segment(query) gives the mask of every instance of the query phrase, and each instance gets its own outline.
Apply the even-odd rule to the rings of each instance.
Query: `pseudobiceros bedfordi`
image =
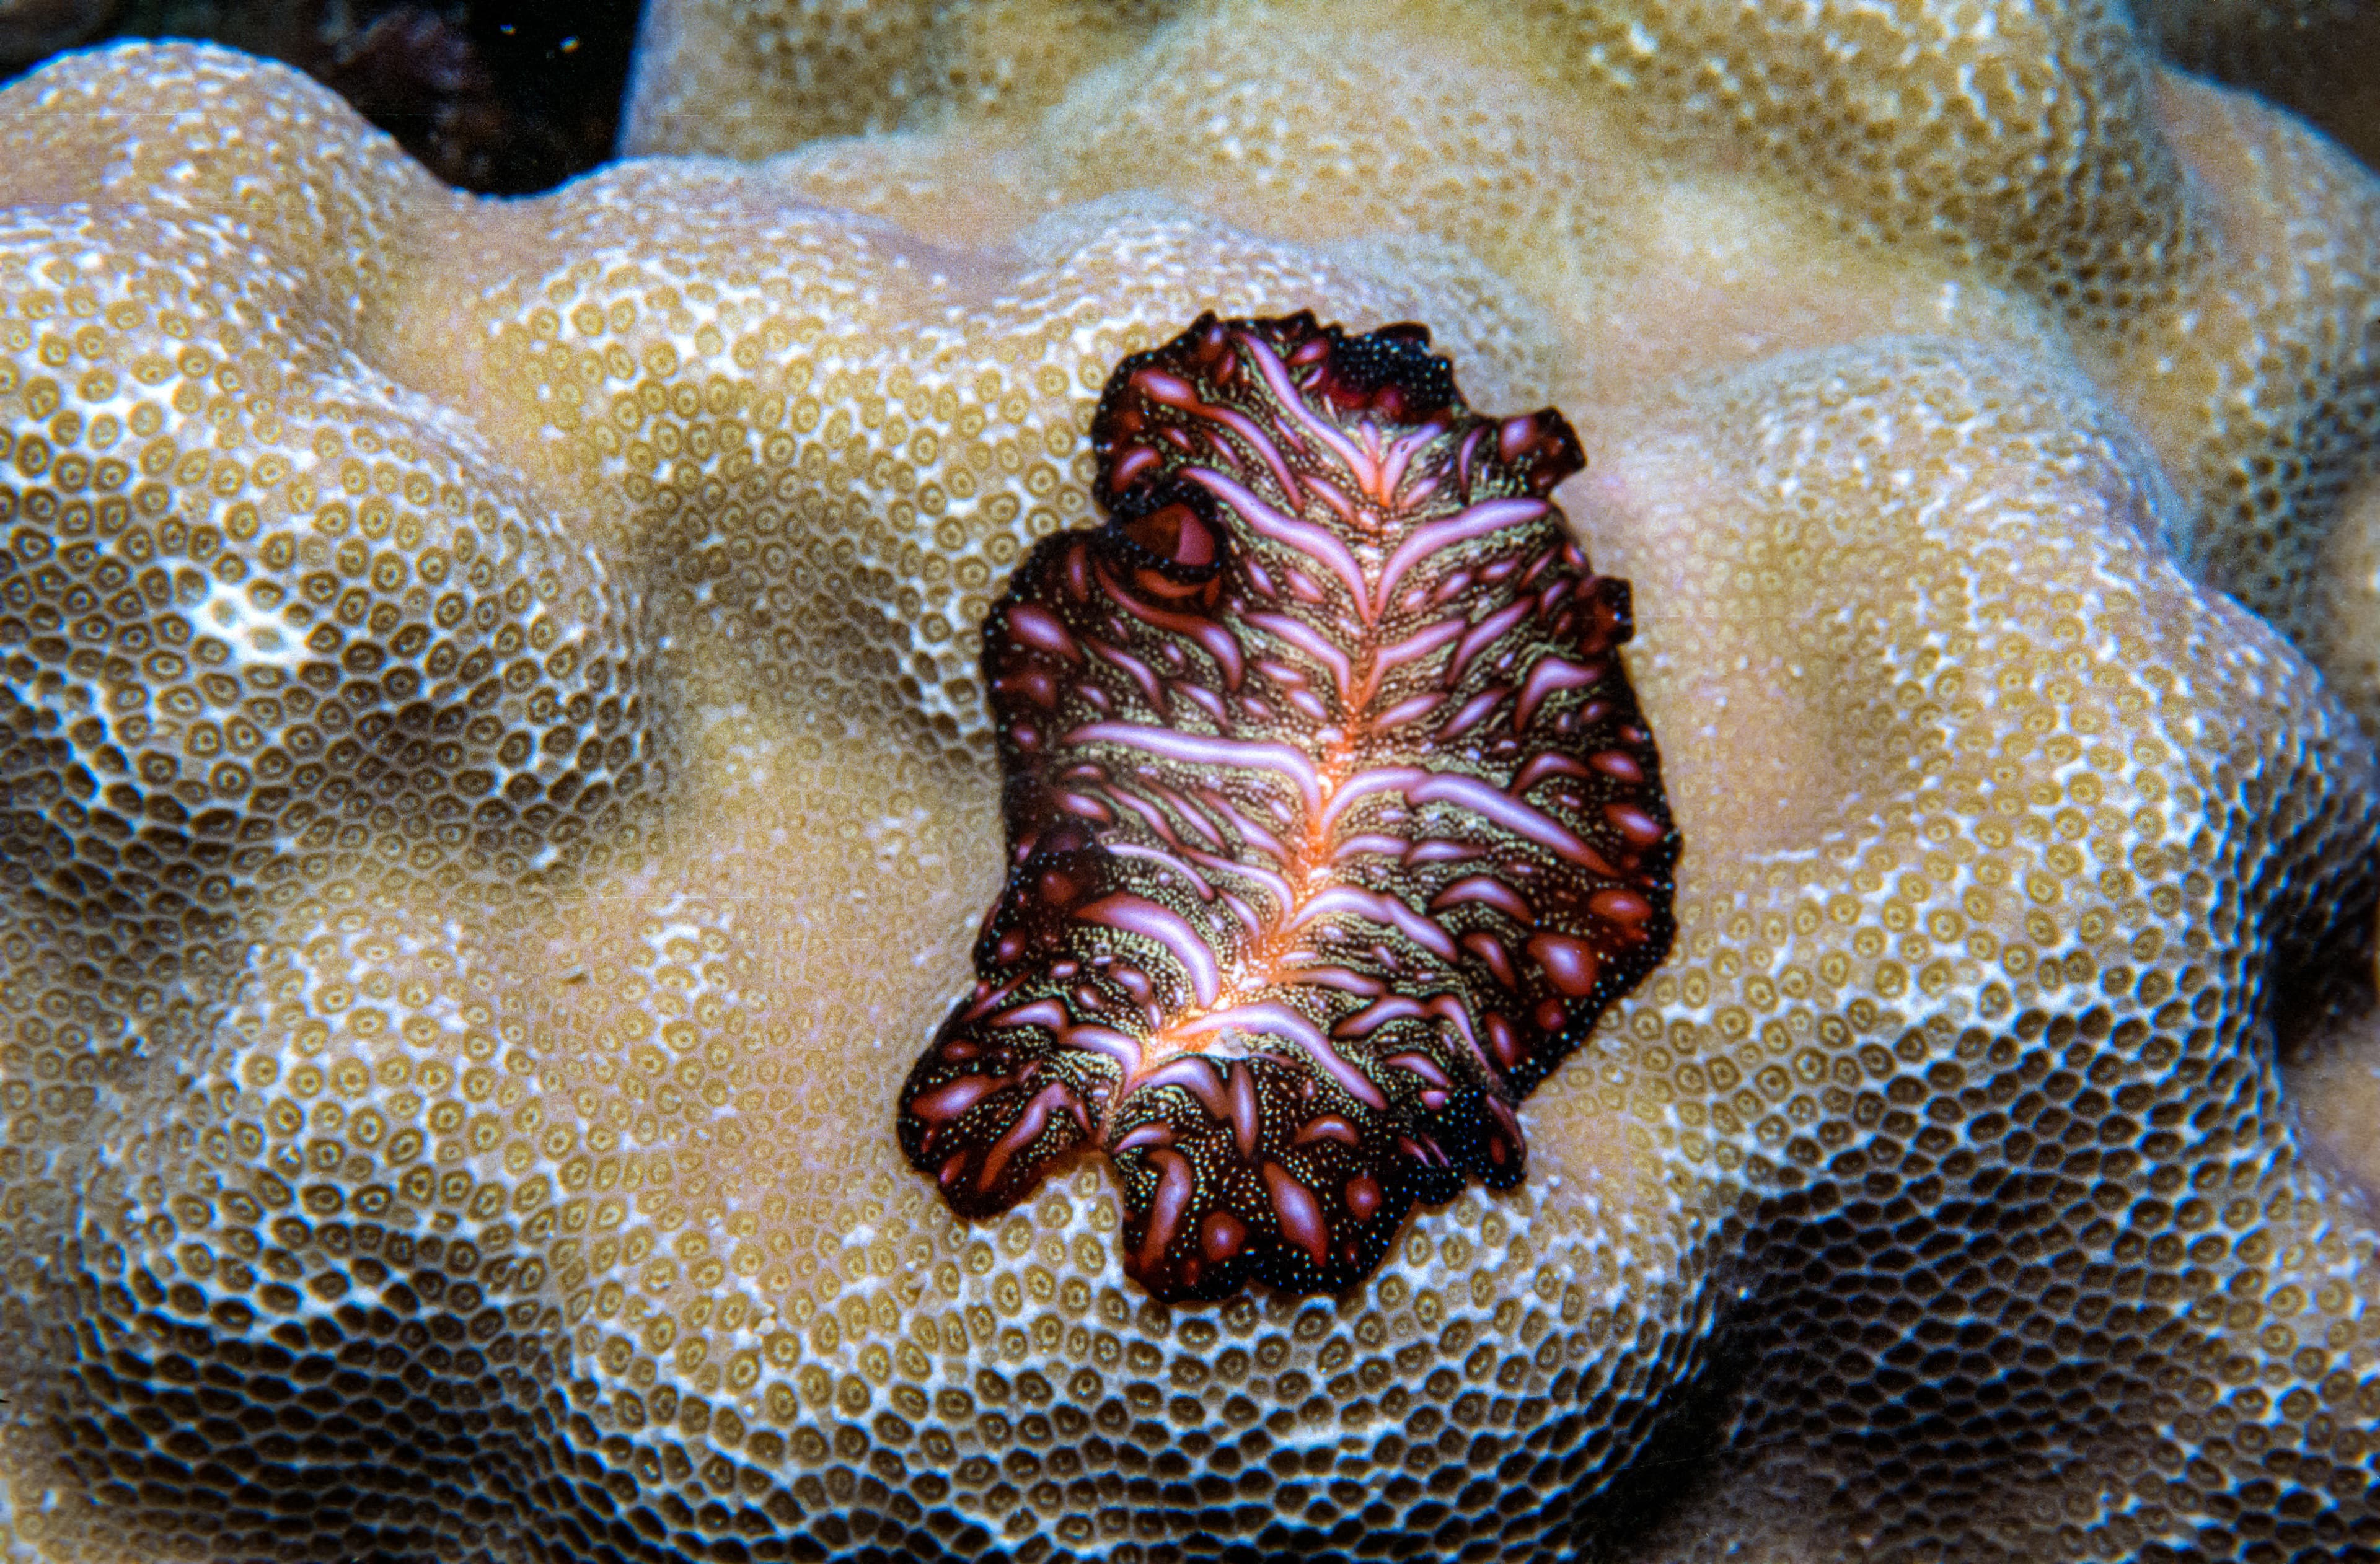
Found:
[[[901,1145],[960,1214],[981,1218],[1024,1201],[1054,1164],[1093,1148],[1109,1156],[1124,1195],[1123,1267],[1160,1301],[1220,1299],[1256,1280],[1295,1292],[1342,1291],[1378,1265],[1412,1205],[1450,1200],[1471,1176],[1500,1189],[1521,1179],[1525,1147],[1514,1107],[1668,950],[1677,837],[1620,649],[1632,634],[1628,583],[1596,576],[1548,494],[1584,463],[1572,430],[1553,409],[1500,420],[1470,411],[1422,327],[1398,324],[1352,337],[1305,315],[1197,322],[1172,342],[1123,360],[1107,382],[1093,427],[1103,527],[1044,540],[984,624],[984,664],[1003,767],[1009,877],[974,951],[978,979],[910,1075],[899,1106]]]

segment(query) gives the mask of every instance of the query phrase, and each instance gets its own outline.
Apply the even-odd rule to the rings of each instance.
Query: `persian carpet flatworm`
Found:
[[[1004,772],[1010,874],[974,952],[978,979],[914,1070],[899,1104],[903,1148],[961,1214],[982,1218],[1023,1201],[1054,1163],[1093,1148],[1111,1158],[1125,1199],[1124,1268],[1160,1300],[1216,1299],[1258,1280],[1291,1291],[1342,1291],[1377,1267],[1412,1206],[1451,1199],[1469,1177],[1500,1189],[1521,1179],[1525,1147],[1515,1107],[1667,951],[1676,836],[1662,793],[1657,754],[1619,657],[1632,628],[1628,584],[1595,574],[1548,494],[1584,462],[1570,426],[1553,410],[1498,420],[1470,411],[1417,325],[1350,335],[1303,315],[1197,322],[1176,340],[1123,361],[1107,384],[1093,428],[1103,527],[1043,540],[986,620],[984,661]]]

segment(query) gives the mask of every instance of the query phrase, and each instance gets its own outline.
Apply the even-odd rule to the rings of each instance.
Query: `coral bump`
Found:
[[[1410,1207],[1520,1181],[1526,1151],[1516,1106],[1668,950],[1677,835],[1620,649],[1632,632],[1628,583],[1595,575],[1549,492],[1584,463],[1570,426],[1552,409],[1500,420],[1472,412],[1417,325],[1349,335],[1304,313],[1272,320],[1201,320],[1170,344],[1126,358],[1109,379],[1092,427],[1104,527],[1044,540],[986,621],[983,663],[1003,764],[1009,876],[974,951],[978,979],[908,1079],[898,1118],[903,1149],[960,1214],[985,1218],[1023,1201],[1056,1163],[1095,1147],[1110,1157],[1125,1196],[1124,1268],[1159,1300],[1219,1299],[1257,1281],[1294,1292],[1343,1291],[1378,1265]]]

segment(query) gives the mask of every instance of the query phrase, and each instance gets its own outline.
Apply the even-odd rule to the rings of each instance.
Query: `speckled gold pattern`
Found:
[[[656,6],[636,123],[727,126],[773,115],[770,72],[852,52],[838,105],[775,139],[900,124],[759,164],[630,161],[537,201],[483,205],[443,192],[316,89],[232,55],[169,46],[69,60],[0,94],[6,821],[0,959],[0,1345],[8,1549],[29,1558],[1556,1558],[1585,1538],[1631,1558],[2186,1558],[2373,1553],[2380,1388],[2374,1223],[2347,1163],[2302,1142],[2280,1057],[2354,1011],[2372,925],[2373,763],[2347,659],[2367,429],[2372,183],[2275,114],[2144,67],[2096,10],[2009,12],[1974,112],[1926,106],[1985,46],[1968,9],[1882,8],[1733,31],[1732,10],[1547,18],[1525,51],[1462,8],[1125,11],[1041,77],[1017,7],[917,11],[944,70],[881,73],[848,34],[794,39],[758,5]],[[1635,583],[1631,664],[1682,838],[1672,954],[1524,1104],[1528,1176],[1412,1218],[1376,1273],[1344,1296],[1158,1307],[1122,1273],[1117,1198],[1095,1164],[1064,1170],[996,1222],[953,1219],[887,1130],[906,1069],[968,980],[967,947],[1002,872],[977,624],[1034,540],[1090,521],[1088,418],[1111,369],[1196,319],[1307,309],[1350,326],[1426,320],[1478,406],[1565,407],[1589,463],[1557,496],[1602,571]],[[741,27],[745,84],[722,90],[655,42]]]

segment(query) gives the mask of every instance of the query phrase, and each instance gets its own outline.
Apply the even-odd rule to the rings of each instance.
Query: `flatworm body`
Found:
[[[1110,1157],[1125,1197],[1124,1268],[1160,1300],[1218,1299],[1257,1280],[1296,1292],[1344,1290],[1378,1265],[1412,1205],[1451,1199],[1470,1177],[1501,1189],[1521,1179],[1525,1147],[1514,1107],[1668,950],[1676,839],[1659,783],[1658,758],[1618,655],[1632,632],[1628,584],[1595,575],[1548,494],[1584,460],[1559,412],[1495,420],[1468,410],[1422,327],[1400,324],[1353,337],[1304,315],[1196,324],[1115,370],[1093,424],[1104,527],[1042,541],[986,620],[984,661],[1003,767],[1010,875],[974,952],[978,979],[913,1071],[899,1105],[903,1148],[962,1215],[986,1217],[1023,1201],[1054,1164],[1089,1148]]]

